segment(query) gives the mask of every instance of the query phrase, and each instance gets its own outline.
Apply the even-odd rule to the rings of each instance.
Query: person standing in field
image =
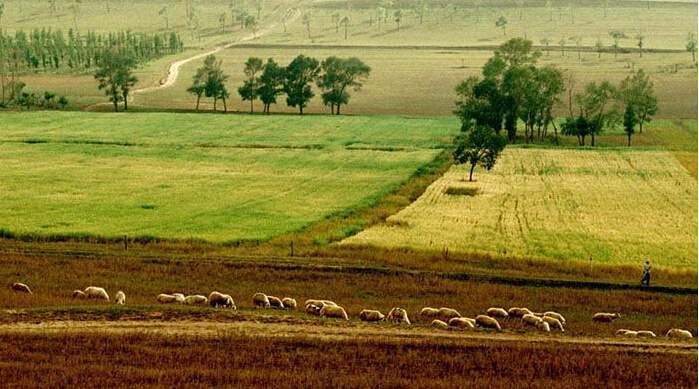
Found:
[[[651,267],[650,262],[647,258],[643,266],[643,273],[642,277],[641,284],[644,287],[648,287],[650,283],[651,271]]]

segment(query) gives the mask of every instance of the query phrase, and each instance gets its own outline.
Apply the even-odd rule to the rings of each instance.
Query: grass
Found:
[[[1,217],[2,227],[14,234],[35,234],[39,236],[88,235],[103,237],[142,236],[176,239],[204,239],[219,242],[268,239],[274,236],[298,230],[333,214],[370,206],[433,160],[453,132],[453,120],[431,119],[332,117],[262,117],[180,114],[114,114],[54,113],[49,114],[8,113],[1,144],[3,165],[1,198],[7,206]]]
[[[93,333],[89,334],[30,335],[5,335],[0,338],[0,375],[8,386],[47,386],[51,385],[117,387],[149,386],[154,387],[199,387],[222,386],[253,387],[344,387],[371,388],[379,386],[453,387],[455,382],[466,380],[476,387],[518,387],[525,381],[529,387],[546,387],[553,381],[568,386],[589,386],[604,382],[606,387],[657,386],[696,387],[696,356],[688,353],[670,356],[630,350],[622,352],[611,349],[573,345],[504,344],[499,342],[470,343],[455,341],[430,342],[411,340],[394,341],[378,339],[318,340],[299,335],[286,338],[259,338],[242,335],[223,335],[213,338],[161,336],[149,334],[114,335]],[[522,360],[536,361],[536,369],[529,364],[522,364]]]
[[[400,226],[376,226],[346,240],[342,244],[387,247],[406,247],[429,250],[484,253],[500,257],[541,258],[556,261],[580,261],[619,265],[640,264],[643,258],[649,258],[656,266],[696,269],[697,239],[696,235],[697,183],[668,151],[600,150],[568,150],[508,148],[492,172],[477,171],[475,183],[464,183],[465,167],[454,167],[441,179],[435,182],[415,203],[391,218],[401,222]],[[445,187],[477,187],[478,195],[472,197],[444,195]]]

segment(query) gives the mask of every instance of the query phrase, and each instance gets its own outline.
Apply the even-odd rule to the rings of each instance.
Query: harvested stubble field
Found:
[[[408,247],[421,249],[484,253],[500,256],[543,258],[559,261],[583,261],[592,263],[621,264],[640,263],[643,258],[650,258],[656,266],[683,269],[696,269],[697,235],[697,182],[669,151],[615,149],[579,150],[508,148],[492,172],[477,170],[474,182],[467,182],[467,167],[455,167],[428,188],[421,198],[383,224],[373,227],[343,241],[348,246]]]
[[[17,234],[120,237],[124,235],[182,239],[204,239],[218,242],[267,239],[273,236],[298,230],[331,214],[368,206],[401,184],[431,161],[450,140],[454,128],[452,119],[426,119],[337,117],[258,117],[181,114],[97,114],[75,113],[36,114],[5,113],[2,140],[3,186],[0,192],[5,211],[0,216],[2,228]]]

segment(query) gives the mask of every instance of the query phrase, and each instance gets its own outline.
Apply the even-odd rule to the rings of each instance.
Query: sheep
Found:
[[[449,308],[444,307],[440,307],[442,308],[439,308],[439,312],[438,317],[444,321],[447,322],[451,319],[457,317],[461,317],[461,315],[457,310]]]
[[[365,310],[367,309],[360,311],[359,317],[361,321],[371,322],[375,322],[382,321],[385,319],[385,315],[383,315],[380,311],[374,310]]]
[[[253,305],[257,308],[270,308],[271,304],[266,294],[257,292],[259,293],[255,293],[252,297]]]
[[[426,319],[430,319],[435,318],[439,315],[439,309],[430,307],[424,307],[420,312],[420,316]]]
[[[550,324],[543,320],[536,324],[537,329],[538,329],[543,332],[551,332],[550,326],[548,325]]]
[[[595,322],[609,323],[621,317],[622,316],[618,313],[595,313],[593,316],[592,320]]]
[[[190,295],[185,297],[184,304],[189,305],[207,305],[208,303],[208,299],[206,296],[200,295]]]
[[[282,299],[282,303],[285,309],[295,310],[297,307],[297,303],[295,299],[288,297],[286,297]]]
[[[157,301],[162,304],[168,304],[175,303],[177,298],[173,295],[167,294],[159,294],[156,298]]]
[[[320,316],[330,318],[338,318],[346,320],[350,320],[346,312],[343,307],[330,305],[325,305],[320,311]]]
[[[101,299],[108,301],[110,300],[109,296],[105,290],[104,288],[91,286],[85,289],[84,292],[88,298]]]
[[[171,294],[175,297],[175,301],[178,303],[183,304],[185,300],[185,295],[181,293],[175,293]]]
[[[449,320],[448,325],[451,327],[463,329],[474,328],[475,324],[475,320],[473,319],[468,318],[464,317],[459,317],[461,318],[453,318]]]
[[[399,324],[404,323],[408,325],[411,325],[408,315],[407,311],[405,309],[398,307],[393,307],[389,312],[386,319],[394,323]]]
[[[693,337],[690,331],[674,328],[669,330],[666,334],[667,337],[674,338],[683,338],[690,339]]]
[[[12,284],[11,289],[16,292],[31,294],[33,294],[29,286],[23,283],[16,282]]]
[[[527,325],[536,326],[541,322],[544,320],[532,314],[527,314],[522,317],[522,321]]]
[[[488,316],[495,318],[507,318],[509,313],[502,308],[490,308],[486,311]]]
[[[534,313],[527,308],[524,308],[514,307],[507,310],[508,316],[508,317],[515,318],[520,318],[526,314],[532,314]]]
[[[310,304],[315,305],[322,308],[322,307],[326,305],[336,306],[338,305],[334,302],[329,300],[323,300],[309,299],[304,303],[304,307]]]
[[[566,319],[559,313],[551,311],[546,311],[548,312],[544,312],[543,316],[546,317],[551,317],[557,319],[561,324],[565,325],[566,323]]]
[[[639,334],[637,333],[639,332],[626,329],[620,329],[615,332],[616,336],[633,337],[635,337]]]
[[[281,299],[278,298],[273,296],[267,296],[268,299],[270,304],[270,307],[274,309],[284,309],[284,306]]]
[[[563,325],[558,319],[550,316],[545,316],[541,319],[545,322],[548,323],[551,328],[560,330],[561,332],[565,332]]]
[[[305,306],[305,312],[308,314],[316,316],[319,316],[320,314],[321,307],[318,306],[313,304],[309,304]]]
[[[642,330],[637,332],[637,336],[640,337],[656,337],[656,335],[654,332],[645,330]]]
[[[124,292],[122,291],[118,291],[115,296],[115,303],[118,305],[124,305],[125,303],[126,297]]]
[[[87,297],[87,295],[81,290],[74,290],[71,294],[72,298],[81,299],[83,299]]]
[[[237,308],[231,296],[226,294],[221,293],[216,291],[212,291],[208,297],[209,305],[215,308],[221,307],[236,310]]]
[[[448,330],[449,329],[449,325],[445,322],[441,320],[437,319],[436,319],[431,322],[431,327],[444,330]]]
[[[479,327],[493,329],[500,331],[502,330],[500,325],[497,320],[491,317],[484,315],[479,315],[475,318],[476,326]]]

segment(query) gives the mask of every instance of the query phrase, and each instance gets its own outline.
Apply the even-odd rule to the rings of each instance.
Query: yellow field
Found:
[[[580,260],[613,264],[640,264],[647,256],[656,266],[669,266],[688,269],[696,267],[697,237],[697,183],[669,152],[661,151],[532,149],[508,148],[492,172],[477,169],[474,183],[467,182],[467,166],[453,167],[446,175],[431,185],[421,198],[404,210],[389,218],[386,224],[371,228],[340,243],[347,245],[369,245],[466,252],[490,253],[497,256],[531,257],[558,260]],[[475,196],[445,194],[447,188],[476,188]]]

